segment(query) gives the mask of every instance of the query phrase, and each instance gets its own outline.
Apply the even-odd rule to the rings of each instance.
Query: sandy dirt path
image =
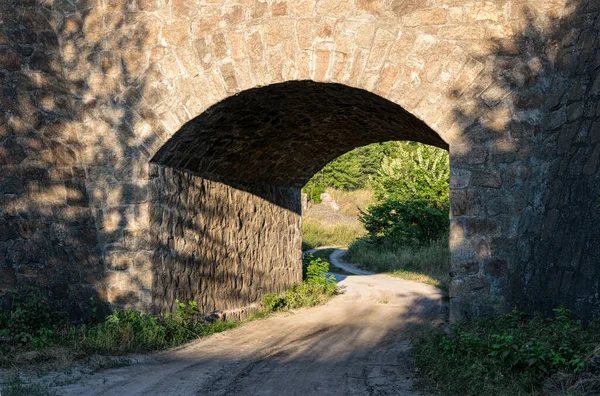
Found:
[[[442,296],[439,290],[431,286],[402,280],[383,275],[336,275],[344,292],[323,306],[273,316],[265,320],[251,322],[233,330],[196,341],[179,348],[150,356],[142,362],[126,367],[108,370],[84,377],[75,383],[57,388],[58,395],[303,395],[420,395],[412,390],[411,369],[409,364],[407,331],[416,323],[441,319]],[[358,270],[340,260],[342,252],[334,252],[332,262],[351,272]]]

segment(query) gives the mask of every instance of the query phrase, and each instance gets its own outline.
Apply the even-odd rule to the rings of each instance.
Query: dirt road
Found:
[[[414,323],[438,319],[441,311],[441,292],[434,287],[381,275],[337,275],[340,286],[346,291],[324,306],[274,316],[265,320],[251,322],[233,330],[206,338],[177,349],[150,356],[144,362],[83,377],[75,383],[57,388],[58,395],[302,395],[419,395],[411,390],[411,371],[407,357],[409,344],[405,333]],[[341,253],[335,252],[332,258],[334,264],[343,265],[346,271],[352,272],[357,269],[340,262]]]

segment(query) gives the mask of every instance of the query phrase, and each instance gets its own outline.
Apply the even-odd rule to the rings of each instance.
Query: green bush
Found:
[[[0,318],[0,335],[3,335],[9,339],[11,343],[27,346],[28,345],[36,349],[41,349],[52,344],[53,342],[54,333],[51,329],[66,323],[66,319],[65,315],[58,313],[51,308],[47,299],[41,295],[39,291],[32,289],[27,289],[22,291],[13,293],[13,297],[11,310],[3,314]]]
[[[177,307],[177,314],[157,315],[143,314],[134,310],[114,311],[103,323],[88,329],[82,348],[90,352],[107,353],[120,353],[158,350],[176,346],[196,338],[235,327],[236,323],[228,322],[206,322],[200,319],[194,319],[199,313],[196,302],[192,301],[186,304],[176,301]]]
[[[436,208],[431,206],[425,201],[413,201],[403,202],[392,200],[387,200],[379,204],[372,206],[365,212],[361,212],[360,220],[364,225],[370,239],[374,241],[390,240],[396,243],[411,245],[430,243],[447,235],[449,224],[448,212],[446,208]]]
[[[548,320],[537,319],[525,320],[524,315],[517,311],[499,318],[488,318],[477,320],[467,324],[456,324],[451,335],[436,332],[420,337],[414,341],[413,355],[417,366],[420,383],[431,390],[439,390],[445,395],[516,395],[537,394],[545,378],[556,372],[571,373],[581,372],[586,367],[586,357],[600,341],[600,332],[597,326],[584,327],[581,323],[572,319],[568,309],[561,307],[555,309],[555,318]]]
[[[334,276],[328,276],[329,267],[329,263],[322,260],[311,255],[305,255],[302,260],[303,282],[292,286],[289,290],[281,294],[268,293],[263,297],[264,309],[254,317],[264,317],[267,313],[291,309],[316,306],[323,303],[336,293],[337,287]]]
[[[159,315],[143,314],[134,310],[115,311],[104,320],[100,320],[81,325],[69,324],[64,316],[53,311],[44,297],[34,292],[15,293],[12,310],[2,313],[0,324],[0,366],[9,365],[17,354],[33,350],[43,351],[55,346],[70,349],[71,356],[84,356],[90,353],[106,354],[153,351],[176,346],[193,339],[229,329],[238,325],[233,322],[208,322],[199,317],[200,313],[196,302],[182,303],[176,300],[177,308],[175,314]],[[92,310],[96,307],[92,298]],[[89,318],[94,318],[93,311]]]
[[[442,209],[448,207],[449,197],[449,159],[447,150],[413,142],[390,142],[390,152],[382,159],[380,169],[373,178],[372,185],[379,200],[385,200],[389,199],[402,202],[425,201],[432,207]]]

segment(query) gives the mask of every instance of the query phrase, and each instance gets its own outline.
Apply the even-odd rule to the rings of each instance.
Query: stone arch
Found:
[[[595,0],[511,0],[507,1],[419,0],[301,0],[297,1],[229,0],[197,1],[167,0],[47,2],[6,0],[0,6],[8,22],[0,26],[0,80],[4,93],[0,118],[0,218],[0,267],[3,291],[31,284],[40,286],[60,306],[80,317],[83,302],[93,295],[110,306],[151,310],[153,240],[149,239],[152,194],[149,161],[182,126],[230,96],[258,87],[299,80],[341,84],[373,93],[397,105],[430,126],[450,148],[452,196],[452,314],[455,319],[502,311],[516,305],[530,311],[546,311],[563,302],[585,318],[599,301],[600,220],[596,202],[600,194],[599,89],[597,58],[599,5]],[[53,240],[46,250],[43,241]]]
[[[426,124],[396,104],[367,91],[338,84],[317,83],[312,81],[291,81],[247,90],[218,103],[183,126],[153,158],[154,185],[152,223],[157,239],[154,270],[153,304],[159,310],[169,309],[175,298],[199,301],[202,311],[225,310],[234,315],[244,315],[249,308],[258,303],[263,293],[283,291],[301,278],[301,213],[300,188],[322,167],[345,152],[372,143],[393,140],[412,140],[448,149],[448,145]]]
[[[396,104],[367,91],[338,84],[317,83],[312,81],[291,81],[248,90],[220,102],[184,125],[159,151],[151,161],[156,164],[181,170],[213,180],[242,183],[263,183],[285,187],[302,187],[311,176],[332,160],[351,149],[372,143],[393,140],[412,140],[447,149],[448,145],[426,124]]]

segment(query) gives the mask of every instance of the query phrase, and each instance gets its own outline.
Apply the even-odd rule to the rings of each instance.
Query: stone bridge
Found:
[[[300,280],[301,214],[299,189],[321,166],[354,147],[389,140],[413,140],[449,149],[451,165],[451,316],[455,320],[517,308],[545,314],[561,302],[586,318],[598,307],[600,288],[600,1],[586,0],[2,0],[0,10],[0,291],[32,286],[43,289],[55,305],[77,317],[85,316],[92,295],[106,308],[122,307],[159,311],[170,310],[175,299],[197,299],[204,310],[220,309],[241,315],[267,292],[277,292]]]

